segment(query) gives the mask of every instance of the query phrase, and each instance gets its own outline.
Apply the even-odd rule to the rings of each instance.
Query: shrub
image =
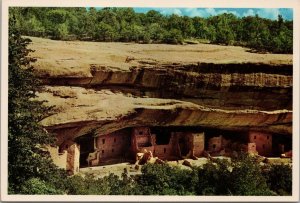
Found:
[[[271,195],[275,194],[271,192],[267,185],[266,180],[262,174],[261,168],[255,157],[252,157],[247,154],[240,154],[237,159],[235,159],[234,158],[232,168],[233,166],[232,174],[231,172],[229,180],[230,185],[230,189],[233,195]]]
[[[183,42],[183,39],[181,31],[177,29],[171,29],[168,33],[167,31],[163,39],[163,42],[171,44],[178,44]]]
[[[282,195],[291,195],[292,193],[292,169],[290,165],[286,165],[283,164],[279,165],[271,165],[269,169],[264,174],[268,184],[269,188],[277,193],[277,194]]]
[[[182,169],[176,167],[172,167],[166,164],[147,164],[142,167],[142,174],[137,180],[138,187],[142,194],[147,195],[187,195],[194,194],[194,183],[196,183],[195,178],[196,180],[196,174],[192,170],[188,170]]]
[[[206,164],[201,168],[197,168],[198,174],[198,183],[196,187],[196,191],[197,195],[225,195],[230,194],[228,185],[229,183],[230,173],[229,168],[230,170],[230,163],[226,160],[217,160],[213,162],[211,161]]]
[[[21,187],[20,194],[26,194],[43,195],[50,195],[59,194],[63,194],[63,191],[56,189],[56,187],[38,178],[32,178],[28,180],[24,182],[24,183]]]

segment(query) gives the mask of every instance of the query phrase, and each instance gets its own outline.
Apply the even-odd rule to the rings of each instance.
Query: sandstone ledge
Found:
[[[46,86],[44,91],[38,95],[40,100],[48,99],[47,105],[55,105],[56,112],[51,116],[44,119],[42,123],[48,130],[55,131],[61,131],[60,135],[64,130],[74,138],[83,135],[94,129],[98,130],[99,135],[104,134],[128,127],[141,126],[198,126],[228,130],[258,130],[268,132],[290,135],[292,134],[292,111],[286,110],[267,111],[249,110],[228,110],[207,108],[193,103],[169,99],[145,98],[138,98],[118,92],[113,92],[109,90],[98,91],[79,87],[68,87],[62,86],[52,87]]]

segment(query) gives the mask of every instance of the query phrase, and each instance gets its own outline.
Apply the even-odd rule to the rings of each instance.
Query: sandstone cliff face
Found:
[[[32,48],[36,50],[33,56],[37,58],[36,71],[45,86],[45,90],[38,95],[40,100],[45,100],[49,101],[47,105],[55,105],[55,112],[49,117],[43,120],[42,124],[49,130],[56,133],[65,139],[72,139],[86,134],[95,129],[99,135],[109,133],[124,128],[138,126],[197,126],[230,130],[256,130],[287,135],[292,135],[292,94],[293,78],[292,55],[252,54],[239,47],[225,47],[212,45],[180,46],[126,44],[116,43],[100,43],[60,42],[33,38]],[[126,60],[127,56],[132,56],[131,61]]]
[[[162,65],[134,67],[127,71],[101,66],[91,65],[91,77],[62,77],[44,78],[44,83],[54,85],[79,86],[88,88],[103,89],[109,88],[121,90],[124,92],[129,92],[138,96],[144,96],[160,98],[173,98],[191,102],[216,108],[221,107],[227,109],[257,109],[261,110],[292,109],[292,65],[282,65],[250,64],[201,64],[177,65]]]
[[[67,136],[63,139],[72,139],[86,134],[95,129],[99,135],[108,133],[128,127],[143,126],[197,126],[227,130],[236,130],[241,131],[254,130],[291,135],[292,133],[292,111],[288,110],[265,111],[251,110],[232,110],[214,109],[187,102],[170,99],[144,98],[138,98],[131,95],[125,95],[122,93],[114,93],[108,90],[96,91],[78,87],[55,86],[57,87],[46,87],[45,92],[39,94],[39,100],[48,99],[48,105],[56,105],[57,112],[42,121],[42,124],[48,129],[60,135]]]

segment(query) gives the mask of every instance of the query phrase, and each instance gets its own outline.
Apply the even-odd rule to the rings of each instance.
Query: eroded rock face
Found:
[[[146,98],[138,98],[131,95],[126,96],[122,93],[114,93],[108,90],[103,90],[99,91],[93,90],[86,90],[85,88],[60,86],[50,87],[45,87],[45,92],[39,94],[40,100],[49,99],[47,105],[56,105],[57,112],[42,121],[42,124],[49,129],[60,134],[71,134],[73,138],[83,135],[89,132],[93,129],[97,129],[100,135],[108,133],[128,127],[141,126],[199,126],[229,130],[259,130],[277,133],[288,134],[292,134],[292,111],[288,110],[265,111],[251,110],[228,110],[207,108],[190,102],[168,99]],[[58,96],[57,92],[63,92],[64,97]],[[67,93],[71,96],[66,97]]]
[[[213,45],[147,45],[116,43],[67,42],[32,38],[33,43],[31,48],[37,50],[33,54],[38,60],[35,66],[36,73],[42,80],[46,89],[38,95],[38,100],[48,100],[47,105],[55,105],[55,112],[50,116],[44,119],[42,123],[48,130],[57,134],[59,143],[85,135],[93,130],[100,136],[125,128],[140,126],[199,126],[205,128],[246,131],[252,130],[285,135],[292,135],[292,94],[293,76],[292,55],[251,53],[240,47],[229,47]]]
[[[117,70],[113,68],[91,65],[91,77],[62,77],[59,79],[55,77],[51,77],[43,78],[45,84],[55,85],[76,86],[98,89],[113,89],[125,92],[131,93],[137,96],[145,96],[159,98],[169,98],[178,99],[216,108],[231,109],[254,109],[263,110],[292,109],[292,65],[286,65],[246,64],[206,64],[177,65],[161,65],[133,68],[127,71],[121,70]]]

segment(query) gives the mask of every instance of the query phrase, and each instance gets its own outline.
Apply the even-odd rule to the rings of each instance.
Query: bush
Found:
[[[183,39],[181,31],[177,29],[171,29],[168,33],[167,31],[163,39],[163,42],[170,44],[179,44],[183,42]]]
[[[184,170],[176,167],[172,167],[166,164],[147,164],[142,167],[142,175],[137,179],[137,183],[140,191],[145,195],[189,195],[194,194],[194,184],[196,181],[196,173],[190,170]]]
[[[292,182],[291,173],[291,168],[285,165],[275,166],[271,166],[266,172],[262,173],[262,169],[256,159],[245,154],[243,154],[238,157],[229,161],[225,159],[223,160],[218,159],[210,161],[201,167],[194,167],[191,169],[183,169],[176,167],[172,167],[167,164],[145,164],[142,168],[142,174],[130,177],[125,169],[121,177],[111,174],[102,178],[95,179],[92,175],[88,175],[84,178],[80,176],[74,176],[67,179],[67,186],[66,193],[74,195],[240,195],[276,195],[276,192],[281,195],[286,195],[291,194],[291,186]],[[49,185],[46,187],[52,189]]]
[[[230,189],[233,195],[275,195],[270,190],[267,185],[266,180],[262,174],[261,168],[258,162],[255,157],[252,157],[247,154],[240,154],[238,158],[234,160],[233,161],[233,166],[232,164],[233,169],[230,175],[229,181],[230,187]]]
[[[109,174],[109,175],[102,178],[96,178],[92,175],[88,175],[83,178],[82,176],[76,175],[68,178],[68,182],[67,193],[73,195],[132,195],[136,192],[134,180],[130,177],[128,175],[126,171],[124,171],[121,178],[118,176],[113,174]]]
[[[271,165],[270,167],[264,174],[267,181],[267,183],[270,189],[276,192],[277,194],[282,195],[291,195],[292,193],[292,170],[291,166],[282,164],[280,165]]]
[[[26,194],[43,195],[50,195],[59,194],[63,194],[63,191],[56,189],[56,187],[38,178],[32,178],[28,180],[24,182],[24,183],[21,187],[20,194]]]
[[[211,161],[206,164],[201,168],[197,168],[198,174],[198,183],[196,187],[196,191],[197,195],[226,195],[230,194],[229,189],[230,170],[230,163],[226,160],[217,160],[213,162]]]

